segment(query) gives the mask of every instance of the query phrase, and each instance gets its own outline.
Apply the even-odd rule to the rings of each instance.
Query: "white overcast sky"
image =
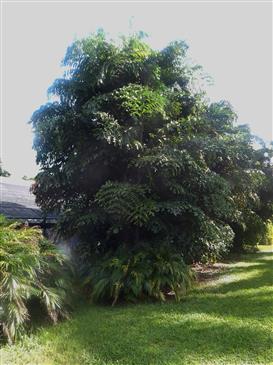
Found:
[[[62,2],[10,2],[3,2],[2,15],[2,113],[1,157],[4,167],[10,171],[16,179],[24,175],[33,176],[37,171],[32,143],[33,138],[30,127],[27,123],[33,111],[47,101],[47,89],[57,77],[62,75],[60,64],[68,45],[74,40],[102,28],[112,36],[142,30],[149,35],[148,41],[154,48],[164,48],[171,40],[184,39],[190,47],[190,55],[214,79],[214,85],[209,88],[208,93],[212,100],[226,99],[232,103],[239,116],[239,123],[249,124],[253,132],[267,140],[272,139],[272,3],[259,1],[255,2],[205,2],[145,2],[110,2],[106,3]]]

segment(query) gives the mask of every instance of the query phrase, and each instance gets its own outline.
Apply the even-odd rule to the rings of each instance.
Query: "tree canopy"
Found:
[[[194,87],[195,73],[198,67],[187,62],[187,45],[181,41],[172,43],[162,50],[152,50],[139,35],[123,39],[120,45],[107,40],[102,31],[97,34],[75,42],[69,47],[63,61],[66,71],[63,78],[56,80],[48,91],[59,100],[44,105],[34,112],[31,121],[35,134],[34,146],[41,171],[37,176],[34,191],[38,203],[44,210],[56,210],[60,213],[59,223],[63,234],[71,235],[76,234],[88,245],[90,252],[105,253],[123,246],[129,250],[144,244],[156,248],[166,242],[181,253],[187,262],[216,257],[229,250],[234,243],[241,244],[257,238],[261,234],[265,220],[272,217],[273,198],[271,157],[273,151],[261,142],[259,150],[253,147],[254,138],[247,125],[237,125],[235,113],[228,102],[209,103],[205,94]]]

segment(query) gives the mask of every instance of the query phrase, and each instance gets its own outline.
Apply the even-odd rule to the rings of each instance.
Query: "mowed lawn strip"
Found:
[[[118,365],[149,365],[198,365],[273,364],[273,338],[272,334],[273,322],[273,254],[268,252],[247,255],[226,265],[210,280],[205,280],[180,303],[148,304],[141,304],[111,307],[84,305],[74,313],[71,319],[54,326],[42,327],[35,333],[12,346],[4,346],[0,351],[0,365]]]

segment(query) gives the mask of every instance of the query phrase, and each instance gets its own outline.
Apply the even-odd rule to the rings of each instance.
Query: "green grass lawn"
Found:
[[[13,346],[6,346],[1,349],[0,365],[79,365],[164,365],[195,365],[273,364],[272,316],[273,312],[273,278],[272,253],[248,254],[239,260],[226,264],[213,280],[206,280],[181,303],[147,304],[111,307],[83,306],[75,312],[71,319],[55,326],[40,328],[36,333]]]

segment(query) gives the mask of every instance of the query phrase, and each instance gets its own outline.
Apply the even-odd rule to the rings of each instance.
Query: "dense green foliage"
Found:
[[[161,301],[165,301],[167,295],[173,295],[177,301],[181,300],[191,286],[194,276],[192,271],[185,265],[181,256],[173,252],[171,247],[161,245],[158,249],[148,246],[138,247],[137,250],[130,251],[125,247],[120,247],[114,253],[110,251],[103,258],[99,258],[96,264],[93,266],[85,284],[90,283],[92,290],[92,298],[94,301],[105,300],[111,300],[113,306],[119,300],[125,300],[130,302],[134,302],[139,299],[152,298]]]
[[[56,248],[42,237],[41,231],[36,228],[25,228],[19,223],[7,221],[3,216],[0,216],[0,330],[10,343],[26,329],[26,324],[30,316],[29,311],[29,302],[35,298],[46,308],[48,314],[54,323],[60,317],[67,316],[67,309],[68,281],[65,268],[65,259],[63,255],[57,252]]]
[[[111,307],[83,305],[75,314],[73,319],[52,327],[46,327],[14,346],[0,348],[0,358],[5,365],[24,365],[28,364],[45,365],[175,365],[272,365],[272,329],[273,325],[272,308],[273,287],[272,282],[272,253],[260,253],[255,255],[248,255],[225,265],[220,272],[215,271],[212,280],[203,282],[203,285],[191,292],[183,301],[178,303],[170,302],[163,304],[143,304]]]
[[[273,188],[271,159],[273,150],[260,143],[260,149],[253,148],[254,139],[248,127],[236,125],[236,116],[228,102],[209,103],[202,92],[195,91],[195,72],[198,68],[187,63],[186,53],[187,47],[184,42],[174,42],[161,51],[152,49],[138,36],[123,39],[121,46],[107,40],[103,32],[74,43],[69,47],[63,63],[67,70],[63,78],[55,81],[49,91],[58,101],[46,104],[34,113],[31,120],[35,134],[34,146],[41,169],[34,188],[38,204],[45,209],[60,211],[60,224],[63,234],[71,235],[76,234],[88,244],[90,252],[98,252],[103,255],[124,245],[128,251],[144,243],[156,248],[163,242],[171,245],[182,254],[186,262],[214,259],[229,250],[233,243],[240,248],[244,243],[255,242],[263,230],[265,220],[272,217]]]

